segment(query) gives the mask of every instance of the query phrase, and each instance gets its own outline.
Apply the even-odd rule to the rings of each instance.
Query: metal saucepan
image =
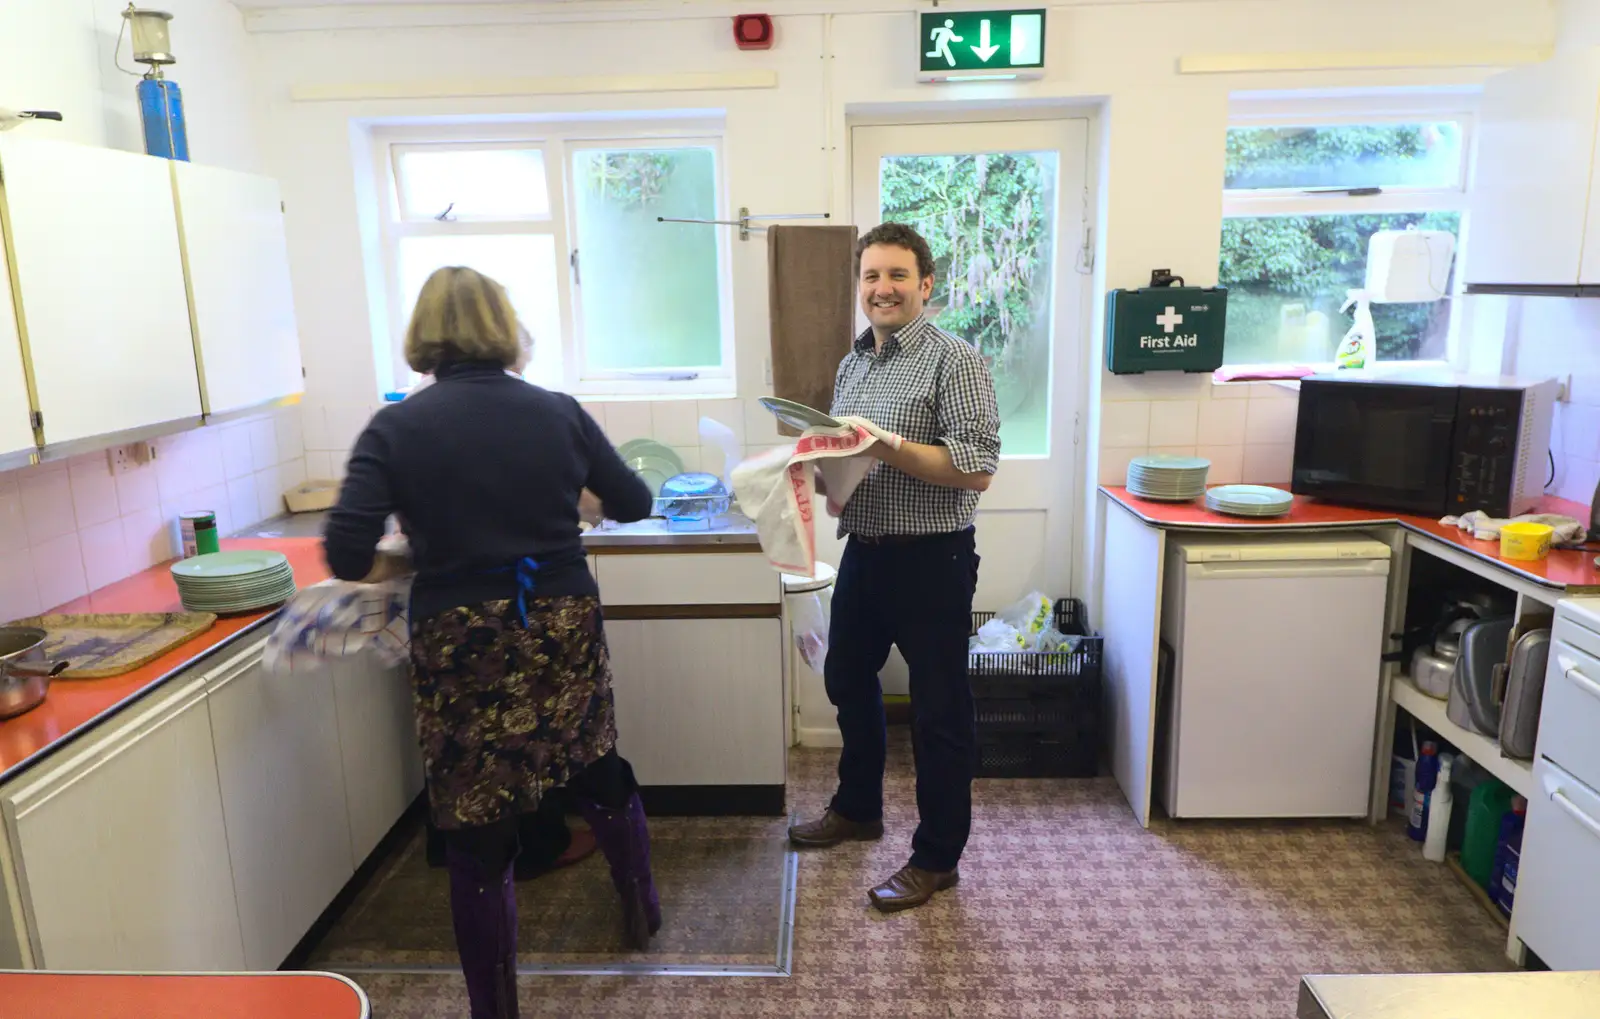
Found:
[[[43,702],[47,694],[50,678],[70,667],[67,661],[48,662],[42,650],[47,631],[33,627],[0,627],[0,721],[23,714]]]

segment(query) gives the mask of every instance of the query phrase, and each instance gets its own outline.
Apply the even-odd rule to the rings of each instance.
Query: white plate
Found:
[[[796,428],[803,430],[815,427],[842,428],[841,422],[824,413],[799,403],[776,397],[761,397],[758,402],[782,422]]]

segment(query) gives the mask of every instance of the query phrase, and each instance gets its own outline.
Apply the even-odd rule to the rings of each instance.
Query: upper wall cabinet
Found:
[[[1600,153],[1597,149],[1597,125],[1600,121],[1600,53],[1600,49],[1561,55],[1547,62],[1498,74],[1487,81],[1480,106],[1476,162],[1465,258],[1465,280],[1471,292],[1535,293],[1600,295]]]
[[[25,456],[35,450],[35,442],[30,419],[31,413],[12,297],[12,291],[5,250],[3,222],[0,222],[0,470],[7,469],[19,455]]]
[[[52,141],[0,137],[0,182],[17,286],[18,317],[34,377],[45,444],[53,446],[200,418],[201,403],[168,160],[115,150]]]
[[[303,377],[288,266],[283,214],[277,182],[268,178],[175,161],[171,166],[181,222],[206,414],[221,414],[259,405],[303,392]]]

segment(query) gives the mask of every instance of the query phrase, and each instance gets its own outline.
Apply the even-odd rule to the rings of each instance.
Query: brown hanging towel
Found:
[[[856,226],[773,226],[767,228],[772,375],[774,395],[827,412],[831,407],[835,374],[853,339],[856,300],[854,250],[858,235]],[[781,434],[798,435],[798,431],[780,423]]]

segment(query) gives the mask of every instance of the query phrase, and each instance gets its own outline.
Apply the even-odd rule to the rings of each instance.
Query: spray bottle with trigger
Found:
[[[1336,353],[1336,368],[1341,369],[1361,369],[1374,360],[1375,328],[1369,306],[1368,292],[1363,289],[1347,289],[1347,300],[1341,307],[1341,314],[1355,305],[1354,322],[1341,341]]]

